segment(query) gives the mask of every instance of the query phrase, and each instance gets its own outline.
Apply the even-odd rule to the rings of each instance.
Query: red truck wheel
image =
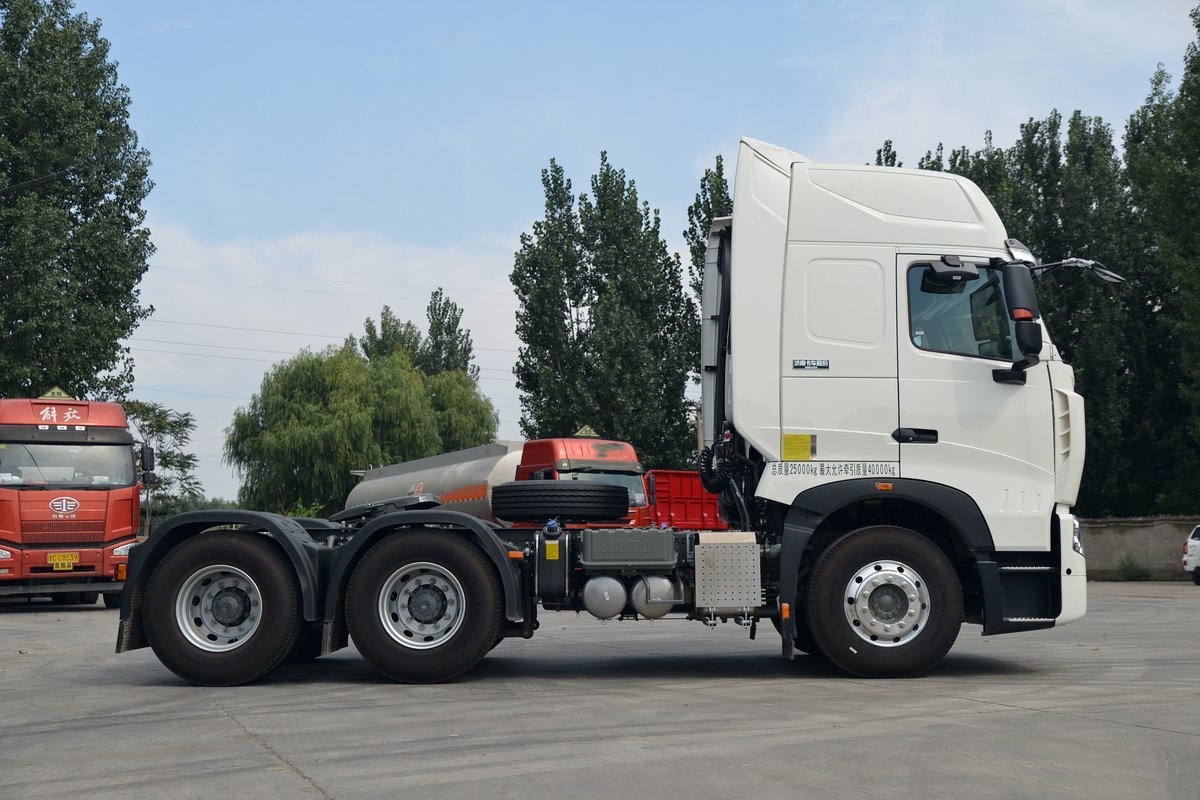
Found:
[[[487,654],[497,639],[502,621],[502,599],[498,577],[484,553],[470,541],[448,532],[421,531],[388,535],[366,551],[352,574],[346,592],[347,624],[356,648],[378,671],[399,682],[432,683],[449,680],[469,670]]]
[[[155,568],[148,581],[144,598],[146,636],[157,657],[172,671],[193,684],[208,686],[230,686],[251,682],[277,667],[293,651],[301,629],[298,589],[290,564],[268,539],[252,533],[216,532],[197,535],[173,547]]]

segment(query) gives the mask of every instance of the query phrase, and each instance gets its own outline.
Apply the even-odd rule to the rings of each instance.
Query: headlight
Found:
[[[13,557],[10,551],[2,549],[0,549],[0,559],[9,559]]]
[[[114,549],[113,554],[115,556],[124,557],[128,557],[131,549],[139,543],[135,541],[120,546]]]
[[[1084,555],[1084,549],[1080,534],[1081,527],[1078,518],[1073,518],[1073,534],[1072,547],[1075,552],[1082,556]]]

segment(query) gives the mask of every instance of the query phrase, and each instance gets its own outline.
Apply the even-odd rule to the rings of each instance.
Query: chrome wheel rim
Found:
[[[175,611],[177,626],[190,643],[207,652],[219,653],[235,649],[245,643],[258,629],[261,623],[263,606],[261,591],[252,578],[244,571],[230,565],[211,565],[196,571],[182,585],[176,596]]]
[[[466,609],[465,596],[462,586],[456,577],[442,566],[428,562],[415,562],[397,569],[383,584],[379,593],[378,611],[381,624],[393,640],[405,647],[418,650],[435,648],[452,638],[462,625]]]
[[[853,575],[846,585],[844,611],[847,621],[856,635],[867,644],[878,647],[896,647],[905,645],[920,634],[930,619],[932,611],[929,592],[924,581],[917,571],[900,561],[873,561],[864,566]]]

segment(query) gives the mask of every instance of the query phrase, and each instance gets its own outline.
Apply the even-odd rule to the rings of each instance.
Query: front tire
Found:
[[[807,610],[810,629],[821,650],[836,666],[860,678],[914,677],[925,673],[943,658],[956,640],[963,618],[961,585],[947,556],[931,541],[909,529],[878,525],[851,532],[829,546],[818,559],[809,580]]]
[[[177,544],[163,557],[149,578],[145,596],[145,631],[151,648],[168,669],[193,684],[205,686],[229,686],[248,683],[275,669],[294,650],[301,628],[298,590],[291,566],[274,544],[264,537],[250,533],[221,532],[201,534]]]
[[[502,597],[497,574],[483,552],[471,542],[454,533],[423,531],[389,535],[371,547],[355,568],[345,593],[349,632],[360,653],[382,674],[400,682],[431,683],[446,681],[465,673],[482,659],[498,639],[502,620]]]

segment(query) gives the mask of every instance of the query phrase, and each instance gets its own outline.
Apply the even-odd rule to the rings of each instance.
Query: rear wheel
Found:
[[[78,602],[82,605],[90,606],[95,604],[99,598],[99,592],[94,591],[79,592],[79,598]]]
[[[103,596],[103,601],[105,608],[110,609],[120,608],[121,602],[121,593],[105,593]]]
[[[57,593],[51,594],[51,599],[54,604],[59,605],[65,605],[76,604],[80,602],[81,592],[68,592],[66,593]]]
[[[820,555],[809,579],[807,595],[808,622],[816,643],[831,661],[844,670],[859,677],[912,677],[925,673],[944,657],[957,637],[962,621],[962,591],[952,564],[937,546],[912,530],[888,526],[863,528],[843,536]]]
[[[423,531],[390,535],[373,545],[363,556],[350,578],[346,595],[347,623],[356,647],[373,666],[393,680],[426,684],[448,680],[466,672],[482,659],[498,639],[502,618],[502,600],[498,577],[483,551],[467,540],[453,533]]]
[[[301,630],[298,592],[290,564],[269,540],[252,533],[205,533],[186,540],[172,548],[155,568],[146,587],[145,626],[148,641],[159,659],[177,675],[196,685],[225,686],[248,683],[276,668],[293,650]]]

